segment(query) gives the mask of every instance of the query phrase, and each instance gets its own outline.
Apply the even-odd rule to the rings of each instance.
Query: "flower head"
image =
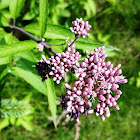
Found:
[[[37,46],[38,51],[42,52],[44,48],[44,47],[40,42]]]
[[[36,66],[37,69],[40,76],[41,76],[43,82],[45,78],[46,79],[47,79],[46,77],[46,73],[50,78],[54,78],[53,79],[58,85],[60,82],[60,81],[66,72],[68,72],[77,62],[78,64],[78,59],[82,56],[78,53],[80,52],[76,52],[74,43],[70,48],[69,45],[74,41],[72,40],[68,45],[67,49],[66,51],[61,53],[57,53],[56,56],[52,56],[47,60],[43,54],[42,56],[42,60],[38,62],[38,64]],[[46,66],[46,70],[45,68]],[[46,71],[47,68],[47,72]]]
[[[73,112],[80,112],[77,114],[87,114],[95,113],[96,116],[101,115],[101,119],[105,121],[105,116],[109,118],[110,114],[109,108],[112,107],[117,110],[119,110],[119,108],[117,104],[117,101],[122,93],[118,88],[119,88],[119,84],[122,84],[127,83],[127,79],[125,79],[125,77],[121,75],[122,72],[120,68],[120,64],[113,68],[113,63],[112,65],[110,61],[106,62],[105,63],[105,59],[107,56],[104,51],[104,45],[103,47],[96,48],[94,53],[89,54],[87,58],[85,58],[81,64],[77,63],[77,68],[75,76],[79,78],[77,79],[79,80],[75,81],[74,86],[73,88],[68,90],[64,99],[66,100],[61,101],[65,103],[61,105],[63,106],[61,107],[65,106],[65,108],[68,112],[69,116],[71,116],[71,119],[73,119]],[[92,108],[92,104],[96,99],[98,103],[97,102],[96,108]],[[85,104],[87,101],[89,105],[90,104],[91,105],[87,107]],[[81,103],[79,106],[79,102],[77,102],[77,98]],[[83,109],[82,111],[81,113],[81,108]],[[73,100],[71,102],[70,98],[71,99]],[[77,119],[77,116],[74,118]],[[85,113],[85,109],[86,109],[86,113]],[[71,98],[74,97],[76,98]]]
[[[87,22],[89,21],[84,22],[81,17],[80,19],[77,18],[76,20],[71,23],[75,26],[74,27],[70,27],[71,32],[72,32],[76,35],[74,36],[80,35],[84,38],[87,36],[89,36],[89,33],[86,32],[91,28],[91,25]]]

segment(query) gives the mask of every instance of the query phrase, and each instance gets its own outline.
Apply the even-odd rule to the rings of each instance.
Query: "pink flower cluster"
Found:
[[[80,52],[76,52],[74,43],[70,48],[69,45],[74,41],[72,40],[68,45],[67,50],[65,52],[59,53],[55,56],[52,56],[47,60],[44,55],[42,56],[43,62],[44,62],[49,65],[49,71],[48,76],[51,78],[53,78],[54,82],[55,80],[58,85],[60,82],[60,81],[65,74],[65,73],[69,71],[73,66],[74,65],[78,62],[78,59],[82,56],[78,53]]]
[[[40,42],[37,46],[38,51],[42,52],[44,48],[44,47]]]
[[[63,110],[66,110],[68,112],[67,117],[71,117],[71,120],[75,119],[78,123],[79,119],[79,115],[81,114],[86,115],[90,113],[91,111],[93,114],[93,110],[91,110],[91,107],[92,105],[90,101],[84,99],[81,95],[82,95],[82,91],[75,86],[72,89],[66,82],[65,86],[67,90],[66,95],[62,94],[61,99],[62,97],[62,101],[60,105],[62,106]]]
[[[72,89],[67,90],[67,91],[66,95],[61,99],[64,99],[61,104],[63,108],[65,108],[68,112],[68,113],[72,120],[74,119],[78,120],[79,114],[82,114],[86,112],[86,114],[93,113],[95,113],[96,116],[101,115],[101,119],[105,121],[105,116],[109,118],[110,114],[109,107],[113,107],[114,109],[119,110],[119,108],[116,101],[117,101],[122,93],[118,88],[119,88],[119,84],[122,84],[127,83],[127,79],[124,78],[124,76],[120,75],[122,73],[121,69],[119,69],[121,65],[120,64],[113,68],[113,64],[110,63],[112,62],[105,62],[105,59],[107,56],[104,51],[104,46],[96,49],[95,48],[95,53],[92,53],[87,56],[81,64],[77,63],[76,65],[78,68],[75,75],[78,79],[79,80],[75,81],[74,86]],[[98,103],[94,109],[91,109],[91,104],[93,103],[96,98],[97,98]],[[90,106],[87,106],[87,101]],[[86,54],[88,54],[88,51],[86,51]],[[75,115],[75,111],[77,115]]]
[[[47,61],[46,56],[42,55],[42,59],[36,64],[36,68],[38,71],[38,75],[41,76],[43,83],[47,78],[47,74],[51,78],[59,85],[60,81],[69,70],[78,78],[74,83],[73,88],[67,83],[65,83],[66,95],[62,94],[61,98],[62,100],[61,104],[62,108],[68,112],[67,117],[70,117],[72,121],[75,119],[78,123],[80,114],[85,115],[94,113],[96,116],[100,115],[102,120],[105,120],[105,117],[110,117],[110,112],[109,108],[112,107],[117,110],[119,110],[117,103],[117,101],[122,93],[119,89],[119,84],[127,83],[127,79],[122,75],[122,70],[120,69],[121,65],[120,64],[115,67],[114,68],[110,61],[106,62],[104,61],[107,56],[104,51],[104,46],[94,49],[95,52],[90,53],[90,55],[88,51],[85,52],[87,56],[80,64],[78,60],[81,56],[75,49],[74,41],[72,40],[68,45],[66,51],[61,53],[57,53],[55,56],[51,56]],[[81,18],[71,22],[75,26],[69,29],[75,34],[76,40],[80,35],[84,38],[90,34],[86,32],[91,28],[87,20],[85,23]],[[43,51],[44,47],[40,42],[37,47],[38,51]],[[98,102],[95,105],[95,99]],[[46,40],[42,40],[43,43]],[[67,37],[66,43],[68,39]]]
[[[91,28],[91,25],[87,22],[89,21],[84,22],[81,17],[80,19],[77,18],[76,20],[71,23],[75,26],[74,27],[70,27],[71,32],[72,32],[76,35],[74,36],[80,35],[84,38],[87,36],[89,36],[89,33],[86,32]]]

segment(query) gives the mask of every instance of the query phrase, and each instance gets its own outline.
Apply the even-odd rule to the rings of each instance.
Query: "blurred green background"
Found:
[[[49,0],[49,23],[58,25],[62,25],[68,28],[73,25],[71,22],[77,18],[83,18],[85,22],[87,19],[92,26],[89,38],[94,41],[97,42],[111,45],[120,49],[120,51],[116,51],[114,55],[108,58],[115,65],[121,63],[122,65],[123,74],[128,79],[128,83],[119,87],[123,93],[118,101],[120,111],[117,111],[112,108],[110,117],[103,121],[100,118],[93,115],[81,116],[80,135],[79,139],[82,140],[138,140],[140,139],[140,0],[71,0]],[[2,93],[2,98],[9,98],[23,100],[23,97],[30,101],[31,104],[35,111],[30,115],[20,118],[13,119],[13,118],[4,121],[0,125],[4,127],[1,132],[1,136],[2,140],[52,140],[72,140],[75,136],[75,121],[69,121],[65,126],[61,123],[67,118],[63,117],[59,124],[57,129],[55,129],[51,120],[51,115],[48,109],[48,103],[46,98],[47,97],[37,91],[22,79],[12,75],[9,75]],[[18,18],[16,22],[18,26],[24,26],[37,20],[38,18],[38,0],[26,0],[26,4],[25,4],[20,17]],[[10,19],[10,17],[8,6],[8,0],[0,0],[0,12]],[[58,96],[58,102],[62,90],[56,85],[56,92]],[[58,105],[57,115],[60,115],[62,111],[61,107]],[[22,40],[27,39],[22,36],[17,35]]]

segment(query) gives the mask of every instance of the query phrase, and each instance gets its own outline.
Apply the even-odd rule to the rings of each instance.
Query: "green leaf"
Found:
[[[32,92],[30,93],[24,97],[22,101],[24,101],[28,103],[29,103],[32,96]]]
[[[6,44],[10,45],[15,43],[19,43],[20,41],[14,36],[10,33],[4,32],[6,31],[2,28],[0,28],[0,45],[8,45]]]
[[[9,67],[9,65],[0,65],[0,86],[3,85],[6,79],[7,78],[5,78],[8,73]],[[3,88],[3,87],[2,86],[2,88]]]
[[[20,43],[20,42],[16,37],[9,33],[7,33],[4,37],[6,44],[11,45],[11,44]]]
[[[7,34],[3,28],[0,28],[0,38],[1,40],[4,36],[5,35]]]
[[[2,119],[0,122],[0,129],[2,129],[8,126],[9,124],[9,119],[5,118],[6,119]]]
[[[88,0],[84,2],[84,8],[86,11],[88,17],[95,16],[96,14],[96,5],[94,1],[95,0]]]
[[[52,79],[48,78],[45,82],[46,82],[47,88],[48,100],[50,109],[53,119],[54,126],[56,127],[56,97],[54,89],[54,83]]]
[[[9,0],[0,0],[0,10],[1,10],[8,7],[9,5]]]
[[[68,37],[74,37],[73,33],[70,32],[70,30],[62,26],[48,24],[48,27],[44,35],[45,38],[52,39],[66,39]]]
[[[0,14],[0,26],[7,27],[9,25],[8,20],[4,15]]]
[[[39,3],[39,22],[40,34],[41,38],[44,34],[46,30],[47,21],[48,15],[48,0],[40,0]]]
[[[0,58],[0,65],[2,65],[7,64],[11,62],[11,57],[2,57],[4,58]]]
[[[109,52],[114,50],[113,46],[107,45],[102,44],[93,42],[91,43],[87,43],[79,41],[78,40],[75,44],[76,49],[81,49],[85,51],[86,50],[88,50],[90,52],[94,52],[94,49],[98,47],[105,46],[105,51],[108,52]]]
[[[28,12],[24,14],[23,20],[33,20],[31,19],[35,18],[35,15],[36,17],[39,13],[38,7],[35,5],[37,4],[36,0],[30,0],[29,4],[28,2],[29,11]]]
[[[64,40],[68,37],[73,37],[74,39],[74,35],[71,31],[70,33],[70,30],[62,26],[49,24],[47,25],[47,29],[43,37],[50,39],[64,39]],[[31,33],[39,36],[40,35],[39,32],[38,25],[37,23],[34,23],[30,24],[24,27],[25,30]]]
[[[29,116],[25,116],[23,117],[18,119],[16,123],[16,126],[23,126],[26,130],[31,131],[33,130],[32,118],[33,120],[32,116],[28,115]]]
[[[32,20],[36,15],[34,11],[30,11],[24,15],[23,20]]]
[[[70,37],[70,39],[74,39],[74,35],[70,30],[66,28],[61,26],[48,24],[48,27],[45,34],[44,35],[45,38],[50,39],[54,39],[48,42],[51,42],[49,43],[55,44],[61,44],[62,41],[66,41],[64,40],[68,37]],[[93,52],[95,48],[102,46],[105,46],[105,50],[109,56],[113,56],[115,54],[113,53],[109,53],[115,50],[118,51],[118,49],[113,47],[114,46],[102,44],[95,42],[94,42],[91,40],[87,38],[82,38],[81,36],[78,40],[77,42],[76,40],[75,46],[76,44],[76,49],[82,49],[83,51],[88,50],[90,51],[88,52]],[[39,35],[38,26],[37,22],[32,24],[28,25],[23,28],[27,31],[32,33],[36,35]],[[65,48],[62,46],[52,46],[52,48],[58,50],[56,51],[61,52],[62,48]],[[60,43],[59,42],[60,39]]]
[[[7,18],[5,19],[11,19],[11,16],[9,10],[5,9],[4,9],[0,11],[2,15],[3,15]],[[9,6],[9,1],[8,3],[8,8]]]
[[[6,61],[5,59],[2,65],[0,65],[0,86],[1,92],[3,90],[5,82],[7,79],[8,71],[9,73],[10,64],[6,64],[9,63],[10,60],[9,60],[6,58],[5,57]],[[0,61],[1,63],[1,58]]]
[[[10,0],[9,3],[9,7],[10,13],[13,19],[15,19],[20,16],[20,13],[23,7],[25,0]]]
[[[96,15],[96,5],[94,1],[95,0],[88,0],[88,3],[93,15]]]
[[[15,125],[16,121],[16,118],[14,117],[10,117],[12,118],[9,118],[11,124],[14,125]]]
[[[54,45],[50,46],[52,48],[58,52],[61,53],[63,52],[66,45],[56,46],[52,46]],[[48,43],[53,44],[64,44],[65,42],[65,40],[58,39],[56,40],[49,40]]]
[[[136,87],[139,88],[140,88],[140,73],[139,71],[138,76],[136,79]]]
[[[45,83],[43,83],[40,77],[40,76],[37,75],[37,72],[35,67],[35,63],[34,63],[23,58],[22,58],[18,61],[17,62],[17,66],[12,68],[11,71],[12,74],[16,76],[18,76],[22,78],[28,83],[41,93],[45,95],[47,95],[47,89]]]
[[[11,56],[17,53],[23,52],[29,50],[30,50],[36,47],[37,45],[38,44],[34,41],[27,40],[29,41],[21,41],[21,42],[9,45],[0,45],[0,59],[2,57]]]
[[[23,58],[29,61],[35,63],[33,64],[37,63],[38,59],[35,54],[31,51],[27,51],[25,52],[19,53],[15,55],[14,55],[16,59],[14,60],[18,62],[16,63],[21,63],[16,60],[20,60],[18,59]],[[36,51],[38,52],[37,49]]]
[[[61,9],[57,12],[59,12],[58,15],[62,17],[67,17],[68,19],[71,15],[70,11],[67,9],[65,9],[61,7]]]
[[[87,50],[90,52],[94,52],[94,49],[101,46],[105,46],[105,50],[108,55],[108,56],[112,56],[116,53],[112,52],[117,49],[112,46],[98,43],[94,42],[93,43],[90,39],[86,39],[84,40],[83,38],[79,38],[77,42],[76,40],[75,47],[76,49],[80,49],[84,51]],[[66,45],[61,45],[63,46],[51,46],[52,48],[56,50],[56,51],[60,53],[63,52],[64,49]],[[61,44],[65,42],[65,40],[57,39],[55,40],[50,40],[49,43],[52,44]]]
[[[60,3],[56,5],[56,8],[54,12],[53,10],[53,15],[54,13],[56,17],[57,16],[60,17],[58,16],[63,17],[70,17],[71,16],[71,12],[69,11],[67,7],[70,5],[67,3]]]
[[[15,43],[19,43],[20,42],[16,37],[9,33],[6,33],[6,35],[5,33],[1,39],[1,35],[0,38],[0,45],[10,45]]]
[[[31,107],[28,103],[21,101],[6,99],[2,99],[1,102],[0,112],[1,114],[1,118],[14,117],[21,117],[29,114],[33,111],[31,111]]]
[[[26,120],[22,120],[21,123],[24,128],[29,131],[32,131],[33,129],[33,125],[31,121],[29,120],[30,121]]]

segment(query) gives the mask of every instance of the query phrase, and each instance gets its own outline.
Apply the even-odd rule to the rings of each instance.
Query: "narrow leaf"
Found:
[[[5,31],[3,28],[0,28],[0,38],[1,40],[4,36],[5,35],[8,33],[6,32]]]
[[[74,37],[73,33],[70,32],[70,30],[62,26],[54,25],[49,24],[47,29],[44,35],[45,38],[56,39],[66,39],[68,37]]]
[[[96,5],[94,1],[95,0],[88,0],[84,2],[84,8],[86,11],[86,13],[88,17],[95,16],[96,12]]]
[[[94,49],[98,47],[105,46],[105,50],[106,52],[113,51],[114,50],[113,46],[107,45],[102,44],[93,42],[94,43],[87,43],[79,41],[78,41],[75,43],[76,49],[81,49],[85,51],[86,50],[88,50],[90,52],[94,52]]]
[[[6,27],[7,25],[8,27],[8,20],[4,15],[0,14],[0,26]]]
[[[0,65],[2,65],[7,64],[11,62],[11,57],[2,57],[4,58],[0,58]]]
[[[1,87],[4,83],[6,79],[6,74],[7,76],[10,65],[0,65],[0,85]],[[2,86],[2,88],[3,88],[3,87]]]
[[[5,118],[1,120],[0,123],[0,130],[8,126],[9,124],[9,119],[7,118]]]
[[[54,83],[52,79],[48,78],[46,81],[47,88],[48,100],[50,109],[53,119],[54,126],[56,127],[56,97],[54,89]]]
[[[10,117],[12,118],[9,118],[11,124],[14,125],[15,125],[16,121],[16,118],[14,117]]]
[[[21,11],[23,7],[25,0],[10,0],[9,3],[9,10],[11,15],[13,19],[17,19],[15,18],[19,17]]]
[[[64,40],[68,37],[70,37],[70,39],[74,39],[74,36],[72,32],[68,29],[62,26],[55,25],[49,24],[48,23],[48,27],[44,35],[45,38],[50,39],[54,39],[49,42],[53,44],[61,44],[62,41],[66,41]],[[95,48],[102,46],[105,46],[105,51],[108,53],[109,52],[115,51],[113,50],[119,51],[118,49],[113,47],[114,46],[102,44],[95,42],[94,42],[91,40],[87,38],[83,38],[81,37],[76,41],[75,46],[76,44],[76,49],[82,49],[83,51],[88,50],[90,51],[88,52],[93,52]],[[34,24],[30,24],[24,27],[26,28],[23,28],[27,31],[36,35],[39,35],[38,24],[36,23],[32,23]],[[61,52],[61,51],[63,47],[64,46],[52,46],[53,49],[55,49],[59,52]],[[111,56],[110,52],[109,54]],[[59,42],[60,39],[60,43]]]
[[[22,58],[18,61],[17,62],[17,66],[12,68],[11,71],[12,74],[16,76],[18,76],[22,78],[28,83],[41,93],[45,95],[47,95],[47,89],[45,83],[42,82],[40,77],[37,74],[37,72],[35,68],[35,63],[34,63],[23,58]]]
[[[0,0],[0,10],[1,10],[8,7],[9,5],[9,0]]]
[[[39,14],[40,21],[39,19],[40,34],[41,38],[43,36],[46,30],[47,21],[48,15],[48,0],[40,0],[39,3],[39,12],[40,16]]]
[[[94,1],[95,0],[88,0],[88,3],[93,15],[96,15],[96,5]]]
[[[21,126],[23,126],[26,130],[31,131],[33,130],[33,121],[28,118],[31,116],[26,116],[21,118],[17,121],[19,121]]]
[[[20,41],[14,36],[10,33],[7,33],[4,37],[6,43],[9,45],[17,43],[20,43]]]
[[[70,33],[70,30],[62,26],[49,24],[47,25],[47,29],[43,37],[50,39],[64,39],[64,40],[68,37],[73,37],[74,39],[74,35],[71,31]],[[24,27],[25,30],[31,33],[39,36],[40,35],[39,32],[38,25],[37,23],[34,23],[30,24]]]
[[[37,43],[34,41],[21,41],[21,42],[9,45],[0,45],[0,58],[3,57],[14,55],[14,54],[22,52],[29,50],[30,50],[36,47]]]
[[[63,52],[65,47],[66,47],[66,45],[54,46],[56,45],[53,46],[52,44],[51,48],[52,48],[58,52],[58,53],[62,53]],[[65,40],[57,39],[55,40],[49,40],[48,43],[53,44],[64,44],[65,42]]]

